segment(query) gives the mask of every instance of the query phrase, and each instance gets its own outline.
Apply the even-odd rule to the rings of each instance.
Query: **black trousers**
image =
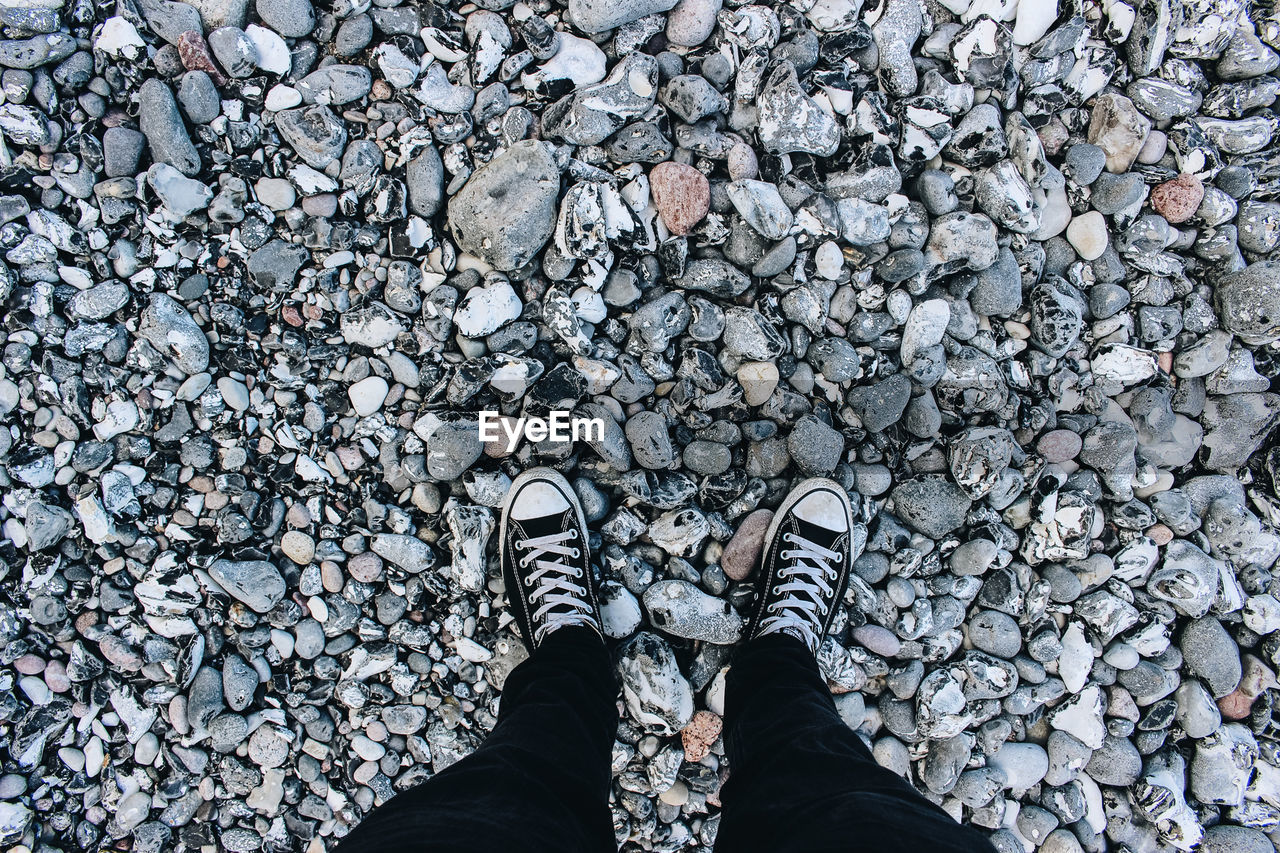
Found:
[[[610,761],[617,722],[615,671],[603,642],[590,629],[569,627],[552,633],[534,655],[511,673],[504,687],[498,724],[485,743],[471,755],[375,810],[341,844],[337,853],[408,853],[413,850],[446,853],[605,853],[616,850],[609,807]],[[723,808],[716,853],[886,850],[992,853],[992,846],[978,831],[960,825],[892,772],[879,766],[859,737],[842,722],[811,653],[799,640],[782,634],[762,637],[740,648],[727,680],[725,742],[731,774],[721,793]]]

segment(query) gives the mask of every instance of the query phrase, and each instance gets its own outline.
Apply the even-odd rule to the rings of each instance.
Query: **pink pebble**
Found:
[[[1037,451],[1048,464],[1055,464],[1065,462],[1075,458],[1082,448],[1082,439],[1077,433],[1066,429],[1057,429],[1040,436],[1036,446]]]
[[[25,654],[14,661],[14,668],[20,673],[24,675],[34,675],[44,671],[46,665],[43,659],[33,654]]]
[[[54,660],[49,662],[44,671],[45,682],[54,693],[64,693],[70,690],[71,683],[66,673],[65,665],[61,661]]]
[[[741,522],[737,531],[725,547],[721,560],[721,568],[730,579],[743,580],[753,571],[759,558],[765,536],[774,513],[766,509],[759,509],[747,515]]]

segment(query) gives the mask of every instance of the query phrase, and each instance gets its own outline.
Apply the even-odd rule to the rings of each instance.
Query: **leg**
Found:
[[[742,649],[729,672],[726,699],[726,747],[730,762],[730,775],[722,795],[724,809],[716,849],[720,853],[760,850],[806,853],[855,849],[941,851],[948,853],[989,853],[991,846],[977,831],[957,824],[950,816],[923,798],[908,782],[877,764],[859,737],[842,722],[813,656],[804,643],[788,634],[772,633],[753,640]]]
[[[599,634],[589,627],[569,626],[549,634],[531,657],[509,675],[502,697],[498,724],[484,744],[471,755],[374,811],[342,842],[339,853],[410,853],[417,851],[496,853],[550,852],[601,853],[616,850],[608,799],[610,787],[610,757],[617,726],[616,688],[612,663]]]

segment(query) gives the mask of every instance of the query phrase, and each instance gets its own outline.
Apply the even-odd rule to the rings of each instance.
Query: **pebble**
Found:
[[[649,177],[654,203],[668,231],[674,235],[686,235],[707,216],[710,205],[710,188],[706,176],[691,166],[669,161],[657,165],[651,171]]]
[[[702,44],[709,38],[714,30],[718,13],[722,6],[722,0],[679,0],[671,9],[667,18],[666,35],[669,42],[682,47],[694,47]]]
[[[619,652],[619,672],[624,700],[631,716],[643,729],[659,736],[670,736],[685,728],[692,719],[694,711],[692,692],[688,682],[681,673],[670,646],[658,636],[649,632],[641,632],[625,645]]]
[[[1204,617],[1191,621],[1184,630],[1179,645],[1189,670],[1203,681],[1214,698],[1219,698],[1235,690],[1242,677],[1241,663],[1234,641],[1216,618]]]
[[[453,322],[459,333],[471,337],[482,337],[493,333],[503,326],[519,317],[523,307],[513,288],[505,279],[496,278],[484,286],[470,290],[453,315]]]
[[[199,173],[202,164],[199,155],[186,130],[171,90],[160,80],[153,78],[147,80],[139,90],[139,124],[141,132],[146,138],[149,152],[154,160],[172,167],[185,176],[193,177]]]
[[[327,106],[315,105],[283,110],[275,114],[275,124],[280,134],[303,162],[315,169],[324,169],[337,160],[345,149],[348,139],[347,130],[335,113]]]
[[[1105,154],[1107,171],[1117,174],[1126,172],[1141,152],[1151,128],[1151,122],[1140,113],[1129,98],[1112,93],[1105,93],[1096,99],[1091,116],[1088,132],[1088,143],[1098,146]]]
[[[1260,261],[1222,277],[1216,294],[1219,315],[1225,328],[1241,337],[1247,344],[1263,345],[1280,339],[1280,263],[1269,261]]]
[[[1072,218],[1066,229],[1066,238],[1082,259],[1088,261],[1094,261],[1101,257],[1107,249],[1109,242],[1107,226],[1102,214],[1095,210]]]
[[[568,9],[571,18],[576,27],[586,33],[598,33],[613,29],[653,14],[667,11],[676,4],[671,0],[621,0],[621,2],[603,2],[599,0],[571,0]]]
[[[701,762],[710,752],[711,748],[719,737],[723,727],[722,719],[717,715],[705,709],[695,713],[681,733],[685,761],[692,763]]]
[[[450,200],[448,207],[449,224],[463,249],[477,254],[497,269],[507,271],[526,264],[546,242],[553,230],[559,184],[559,170],[548,144],[526,140],[515,145],[474,173],[459,193]],[[510,219],[500,222],[486,214],[488,207],[502,199],[511,199]]]
[[[369,376],[352,385],[348,389],[348,396],[357,415],[363,417],[373,414],[381,409],[389,391],[389,387],[386,380],[378,376]]]
[[[285,586],[279,570],[270,563],[262,560],[239,561],[217,560],[209,568],[209,574],[217,584],[234,598],[244,603],[258,613],[265,613],[277,604],[285,595]]]
[[[681,580],[668,580],[653,584],[644,593],[643,602],[651,623],[658,629],[669,635],[724,645],[736,642],[741,636],[743,620],[727,602],[704,593],[691,583]]]
[[[1195,215],[1204,197],[1204,186],[1195,175],[1180,175],[1159,185],[1151,190],[1151,202],[1153,209],[1172,224],[1182,224]]]
[[[896,514],[911,527],[932,538],[941,538],[962,525],[972,502],[958,486],[938,476],[925,476],[900,484],[893,489],[892,494]]]
[[[310,0],[256,0],[255,8],[263,23],[284,38],[301,38],[311,34],[316,25],[316,14]]]
[[[606,581],[599,586],[598,595],[602,618],[602,626],[606,636],[615,639],[623,639],[633,634],[643,623],[643,615],[637,598],[621,584],[613,581]]]

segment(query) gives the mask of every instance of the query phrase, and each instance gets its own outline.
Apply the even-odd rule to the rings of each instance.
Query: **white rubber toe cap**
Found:
[[[797,517],[809,523],[831,531],[843,532],[849,530],[848,513],[845,504],[838,496],[827,490],[822,489],[803,496],[792,508],[791,512]]]
[[[570,508],[570,503],[556,486],[546,481],[535,480],[526,484],[513,495],[509,514],[511,518],[518,520],[543,517],[560,514]]]

